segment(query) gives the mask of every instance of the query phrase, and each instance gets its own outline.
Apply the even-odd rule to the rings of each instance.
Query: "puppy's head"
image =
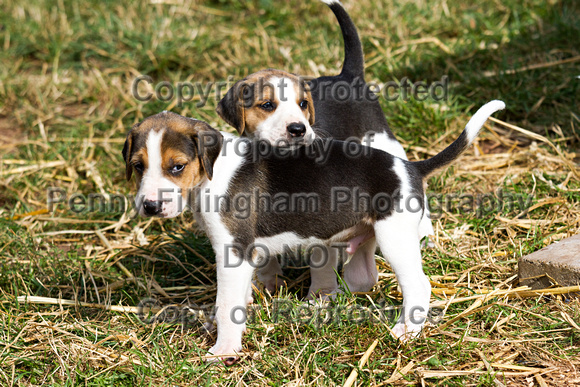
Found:
[[[214,163],[220,152],[222,144],[222,135],[203,121],[186,118],[172,112],[164,112],[147,118],[133,127],[127,137],[123,150],[123,156],[126,163],[126,176],[129,181],[134,171],[137,178],[138,190],[135,200],[136,207],[140,215],[145,216],[174,217],[180,214],[187,203],[189,192],[206,178],[212,179]]]
[[[238,82],[230,89],[218,104],[216,111],[226,122],[234,127],[241,135],[269,141],[272,145],[304,143],[311,143],[315,136],[311,126],[315,118],[314,107],[311,94],[306,83],[295,75],[282,71],[270,69],[257,72]]]

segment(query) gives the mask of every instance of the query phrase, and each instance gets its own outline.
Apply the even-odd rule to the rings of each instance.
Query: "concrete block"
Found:
[[[545,248],[523,257],[519,261],[519,280],[521,285],[529,286],[533,289],[547,288],[554,285],[554,282],[561,286],[575,286],[580,285],[580,234],[578,234],[545,247]]]

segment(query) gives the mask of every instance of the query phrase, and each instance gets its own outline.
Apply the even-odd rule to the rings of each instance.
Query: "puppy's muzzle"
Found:
[[[162,211],[163,201],[145,200],[143,203],[143,207],[144,211],[147,216],[154,216],[159,215]]]
[[[302,138],[305,136],[306,132],[306,126],[302,123],[298,122],[294,122],[287,125],[287,130],[291,138],[296,139]]]

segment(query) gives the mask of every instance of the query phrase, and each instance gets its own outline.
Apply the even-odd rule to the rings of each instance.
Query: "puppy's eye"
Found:
[[[144,169],[144,167],[143,163],[139,162],[138,162],[133,165],[133,166],[135,170],[139,173],[143,173]]]
[[[170,173],[174,175],[176,175],[180,173],[184,170],[185,166],[185,164],[177,164],[170,168]]]
[[[307,110],[308,105],[308,101],[306,100],[302,100],[299,105],[301,109],[305,110],[306,108]]]
[[[263,103],[259,106],[259,107],[267,111],[271,111],[275,109],[275,105],[272,102],[268,101]]]

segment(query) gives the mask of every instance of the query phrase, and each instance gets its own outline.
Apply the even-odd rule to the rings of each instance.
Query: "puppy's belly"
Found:
[[[310,236],[311,237],[302,236],[296,231],[291,231],[285,232],[271,236],[261,237],[256,238],[255,245],[267,245],[270,255],[281,254],[290,250],[297,250],[305,248],[315,245],[325,245],[330,246],[339,244],[346,247],[346,253],[353,254],[359,246],[374,236],[374,230],[370,225],[362,223],[354,227],[349,228],[331,236],[326,239]]]

